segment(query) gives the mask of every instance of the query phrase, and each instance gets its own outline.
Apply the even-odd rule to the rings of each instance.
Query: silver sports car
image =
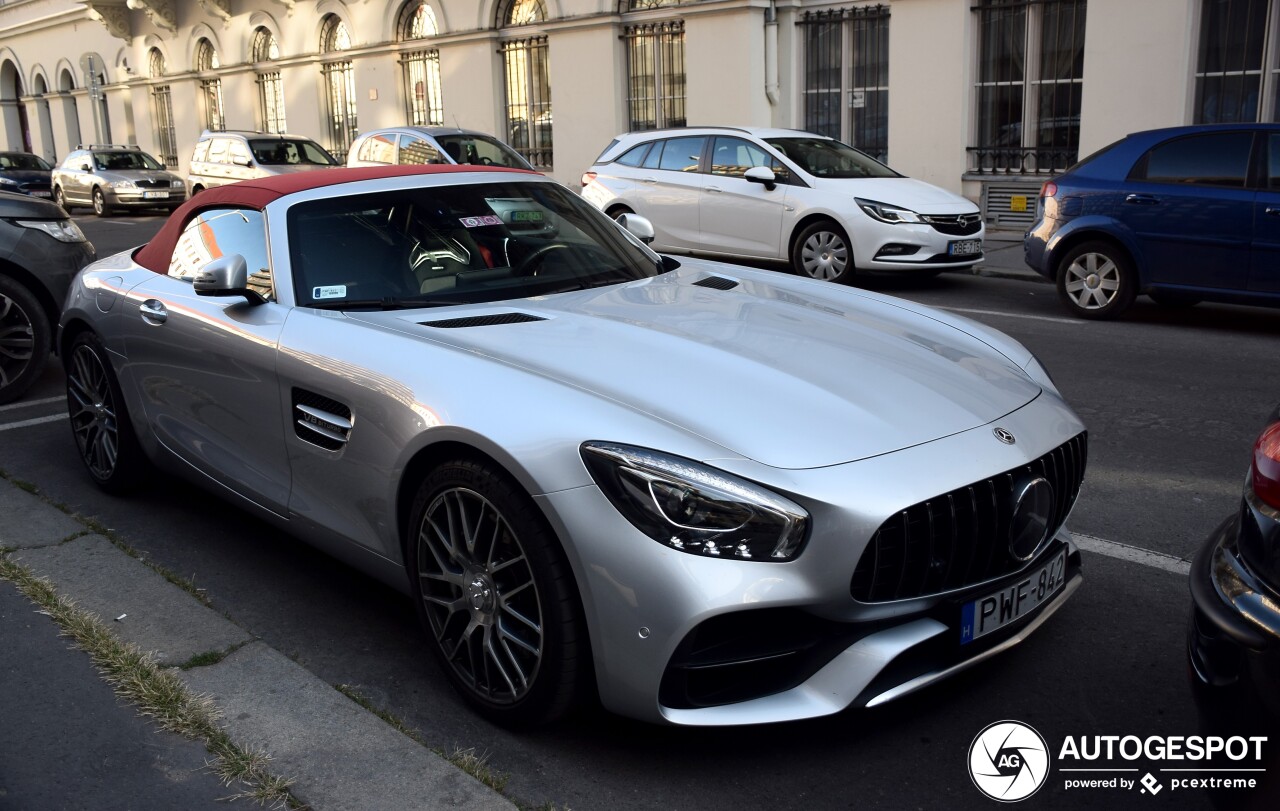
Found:
[[[813,717],[893,700],[1014,646],[1047,620],[1081,583],[1080,556],[1065,526],[1086,470],[1086,433],[1038,361],[1016,341],[970,321],[893,298],[764,271],[656,255],[643,244],[652,227],[634,215],[616,224],[561,185],[534,173],[467,166],[343,169],[250,181],[205,192],[180,209],[150,244],[90,265],[79,275],[62,318],[60,338],[74,438],[89,473],[108,492],[124,491],[152,466],[189,476],[267,520],[409,593],[442,667],[463,697],[487,717],[509,724],[545,723],[596,691],[607,709],[649,721],[688,725],[755,724]]]

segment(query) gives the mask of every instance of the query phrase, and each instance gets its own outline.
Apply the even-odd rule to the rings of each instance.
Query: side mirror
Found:
[[[236,155],[231,157],[231,162],[236,165],[247,167],[251,166],[251,161],[248,157]]]
[[[79,165],[78,170],[83,172],[87,172],[91,171],[90,165],[87,163]]]
[[[615,218],[618,225],[647,245],[653,242],[655,238],[655,228],[649,219],[633,213],[624,213]]]
[[[211,261],[200,270],[193,280],[193,289],[197,295],[222,297],[227,296],[243,296],[249,303],[255,305],[267,302],[259,293],[248,288],[247,283],[247,267],[245,259],[240,254],[231,254]]]
[[[763,184],[767,190],[772,191],[776,186],[776,176],[774,172],[767,167],[758,166],[747,169],[743,177],[750,182]]]

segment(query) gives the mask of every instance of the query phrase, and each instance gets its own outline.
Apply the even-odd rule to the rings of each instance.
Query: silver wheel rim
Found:
[[[15,299],[0,293],[0,388],[9,387],[28,367],[34,354],[35,338],[31,318]]]
[[[62,190],[59,188],[55,190],[55,202],[61,207],[65,208],[65,199]]]
[[[1120,270],[1116,263],[1104,254],[1094,253],[1085,253],[1075,259],[1065,270],[1064,288],[1073,303],[1078,307],[1085,310],[1097,310],[1106,307],[1118,296],[1120,287]]]
[[[819,231],[812,234],[806,239],[801,248],[801,266],[806,275],[816,279],[831,280],[838,278],[845,272],[848,264],[848,249],[843,237],[831,231]]]
[[[99,479],[109,478],[116,468],[119,444],[116,411],[106,370],[97,354],[85,345],[79,345],[73,352],[67,378],[67,397],[73,431],[81,457],[92,474]]]
[[[105,210],[105,201],[102,192],[95,190],[93,197],[93,207],[96,214],[101,215]]]
[[[452,488],[437,495],[426,510],[418,534],[418,573],[422,599],[434,635],[452,669],[476,695],[494,703],[509,704],[524,698],[536,680],[544,649],[543,620],[537,585],[521,543],[497,508],[481,494],[467,488]]]

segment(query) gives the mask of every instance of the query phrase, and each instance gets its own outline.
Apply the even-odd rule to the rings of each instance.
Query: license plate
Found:
[[[1066,547],[1044,565],[1030,572],[1023,578],[999,590],[964,605],[961,611],[961,644],[966,644],[1015,622],[1049,600],[1063,587],[1065,581]]]
[[[960,240],[954,241],[948,243],[948,254],[952,256],[966,256],[982,253],[982,240]]]
[[[45,191],[34,191],[30,194],[35,197],[50,198],[51,196],[51,192]]]
[[[168,191],[147,191],[143,193],[144,199],[166,199],[170,196]]]

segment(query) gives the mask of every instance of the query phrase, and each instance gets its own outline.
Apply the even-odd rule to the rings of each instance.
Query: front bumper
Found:
[[[108,205],[119,208],[138,208],[175,207],[186,201],[187,197],[185,188],[157,189],[118,189],[105,188],[104,197]],[[166,197],[145,196],[156,192],[168,194]]]
[[[660,545],[632,527],[593,485],[538,496],[571,560],[586,610],[601,700],[611,711],[652,722],[685,725],[728,725],[770,723],[829,715],[849,707],[878,705],[910,693],[1016,645],[1060,607],[1081,582],[1078,553],[1064,528],[1036,558],[1013,573],[944,593],[868,604],[853,598],[851,579],[870,538],[886,519],[913,505],[992,475],[1030,463],[1084,429],[1059,399],[1045,394],[999,422],[1020,439],[1011,447],[994,440],[990,424],[880,457],[826,468],[791,471],[766,468],[748,460],[715,460],[713,465],[759,482],[804,505],[812,517],[812,530],[803,554],[787,563],[715,559],[692,555]],[[1068,553],[1063,586],[1054,596],[998,631],[961,645],[961,606],[1024,577],[1056,550]]]
[[[856,267],[863,271],[886,272],[957,269],[968,268],[984,259],[982,249],[986,228],[980,225],[972,234],[965,234],[962,229],[952,229],[956,233],[947,233],[929,224],[916,223],[886,224],[873,221],[863,215],[867,222],[857,224],[852,235],[854,246]],[[978,252],[952,256],[949,247],[954,243],[961,244],[977,242]]]

